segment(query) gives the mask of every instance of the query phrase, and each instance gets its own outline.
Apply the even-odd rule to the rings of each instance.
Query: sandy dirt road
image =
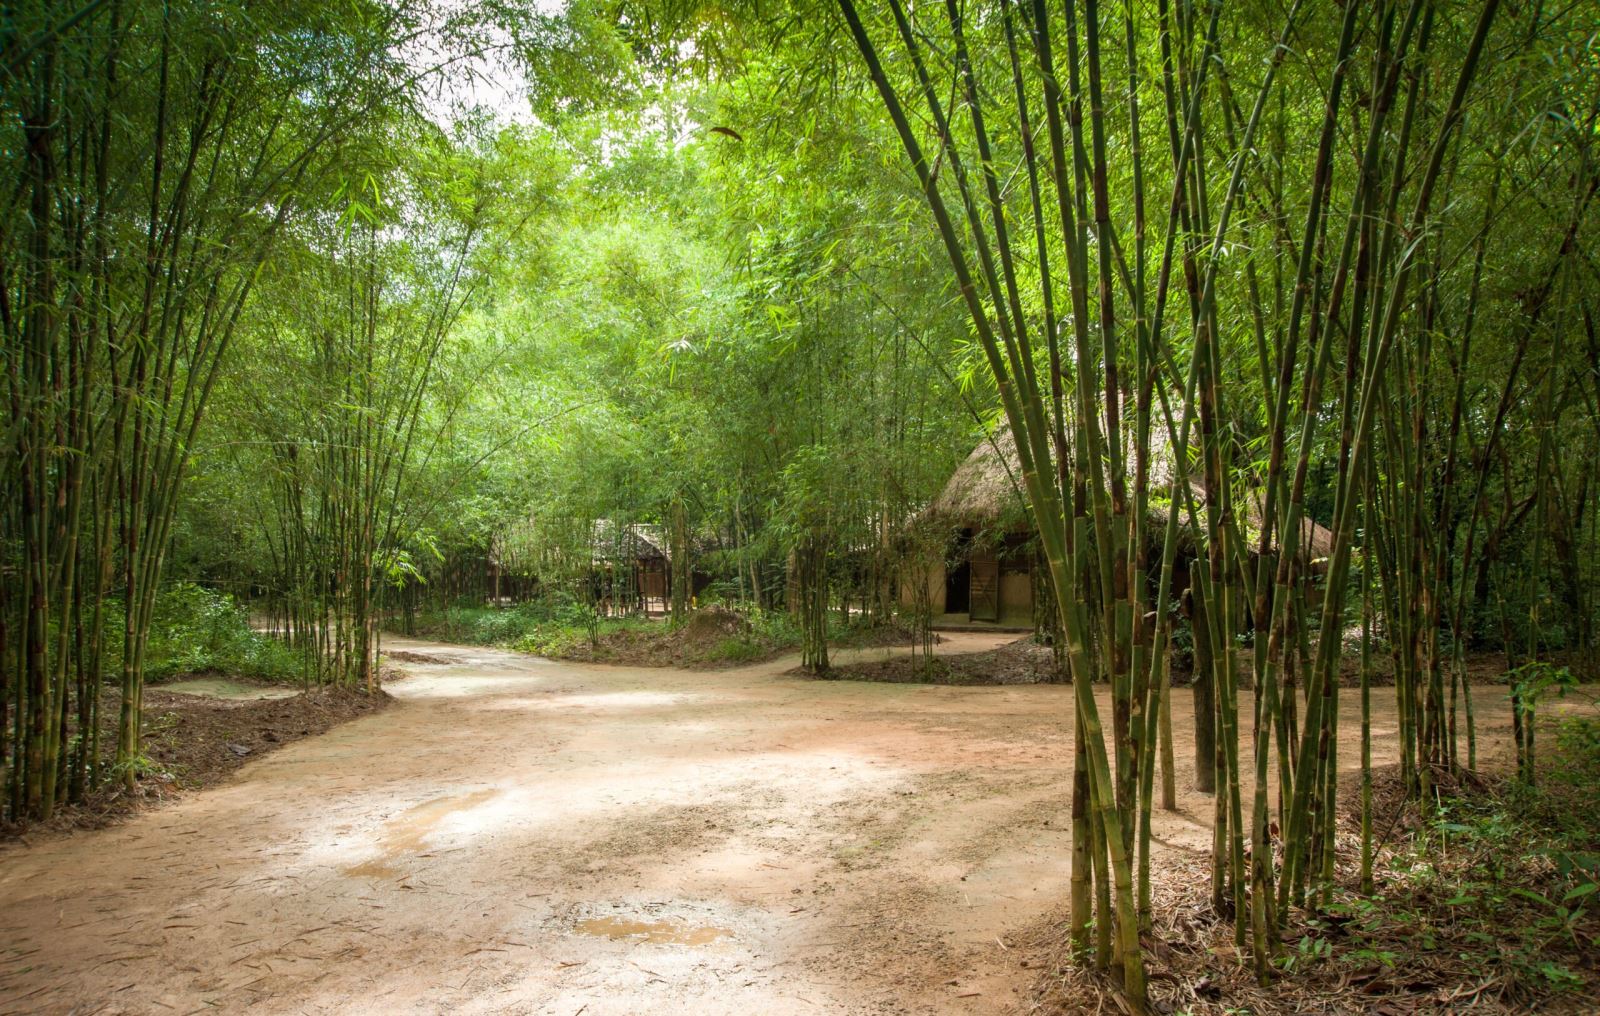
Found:
[[[968,688],[809,681],[783,675],[793,660],[716,673],[563,664],[489,650],[393,639],[388,645],[440,661],[407,665],[392,708],[296,744],[241,769],[229,783],[105,830],[44,838],[0,853],[0,1012],[525,1013],[576,1014],[999,1013],[1013,1009],[1033,978],[1024,943],[1066,899],[1071,689],[1055,686]],[[1160,815],[1155,833],[1164,851],[1207,851],[1209,800],[1193,794],[1189,763],[1179,762],[1180,813]],[[992,648],[994,636],[962,635],[939,647],[946,652]],[[1379,759],[1392,753],[1392,726],[1379,719]],[[1344,732],[1356,729],[1355,695],[1347,696]],[[1180,728],[1179,760],[1193,754]],[[1174,711],[1186,728],[1187,695]]]

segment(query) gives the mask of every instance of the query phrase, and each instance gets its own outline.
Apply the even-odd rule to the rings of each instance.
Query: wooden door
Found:
[[[999,567],[997,559],[985,559],[973,559],[970,563],[970,619],[976,621],[999,621]]]

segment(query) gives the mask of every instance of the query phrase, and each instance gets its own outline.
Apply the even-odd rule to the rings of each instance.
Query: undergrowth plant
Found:
[[[146,675],[157,680],[187,674],[216,673],[268,680],[293,680],[299,669],[293,652],[281,642],[251,628],[246,611],[229,595],[182,581],[165,589],[156,600],[146,653]]]
[[[1600,720],[1569,717],[1556,727],[1553,755],[1538,786],[1521,779],[1445,796],[1411,841],[1392,855],[1374,896],[1340,898],[1327,908],[1346,941],[1338,957],[1353,968],[1396,967],[1442,951],[1470,972],[1491,996],[1516,1005],[1537,1005],[1550,996],[1588,990],[1600,974],[1594,961],[1600,941],[1600,814],[1594,806],[1592,789],[1600,783]]]
[[[1518,775],[1525,782],[1532,783],[1536,779],[1535,754],[1537,723],[1537,709],[1541,700],[1551,696],[1560,697],[1565,695],[1569,689],[1577,686],[1577,681],[1569,667],[1558,667],[1546,661],[1533,660],[1509,671],[1507,675],[1513,718],[1513,731],[1516,750]]]

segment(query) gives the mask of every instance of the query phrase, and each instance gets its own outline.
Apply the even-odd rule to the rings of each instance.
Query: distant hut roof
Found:
[[[669,545],[662,526],[657,525],[637,523],[627,527],[624,542],[631,556],[641,559],[669,558]]]
[[[1330,529],[1309,518],[1301,518],[1300,523],[1300,537],[1297,543],[1299,552],[1308,560],[1316,560],[1331,557],[1335,536]],[[1259,487],[1251,491],[1246,506],[1245,518],[1248,535],[1257,540],[1260,534],[1263,515],[1265,490]]]
[[[668,544],[661,526],[643,523],[633,523],[621,526],[611,519],[604,518],[593,521],[593,541],[596,560],[652,560],[669,558]]]
[[[925,517],[950,524],[992,530],[1017,525],[1033,526],[1025,493],[1021,488],[1021,470],[1014,437],[1009,427],[1003,425],[973,449],[925,511]],[[1166,522],[1173,468],[1172,448],[1164,433],[1154,429],[1151,434],[1150,489],[1157,499],[1149,506],[1152,521]],[[1244,535],[1253,544],[1259,538],[1264,511],[1264,489],[1258,487],[1234,504]],[[1312,561],[1332,554],[1333,533],[1310,519],[1302,519],[1298,550]],[[1203,481],[1191,470],[1190,485],[1196,509],[1206,505]]]
[[[1020,489],[1021,478],[1015,441],[1009,427],[1002,426],[992,435],[979,443],[955,471],[926,511],[927,517],[973,525],[980,528],[990,528],[1003,521],[1026,520],[1027,499]]]

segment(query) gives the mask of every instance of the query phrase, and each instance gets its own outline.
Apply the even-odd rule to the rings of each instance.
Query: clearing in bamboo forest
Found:
[[[0,1012],[954,1013],[1594,1013],[1600,1003],[1600,1],[1216,0],[776,0],[519,0],[491,5],[387,0],[21,0],[0,23],[0,343],[5,405],[0,455]]]

